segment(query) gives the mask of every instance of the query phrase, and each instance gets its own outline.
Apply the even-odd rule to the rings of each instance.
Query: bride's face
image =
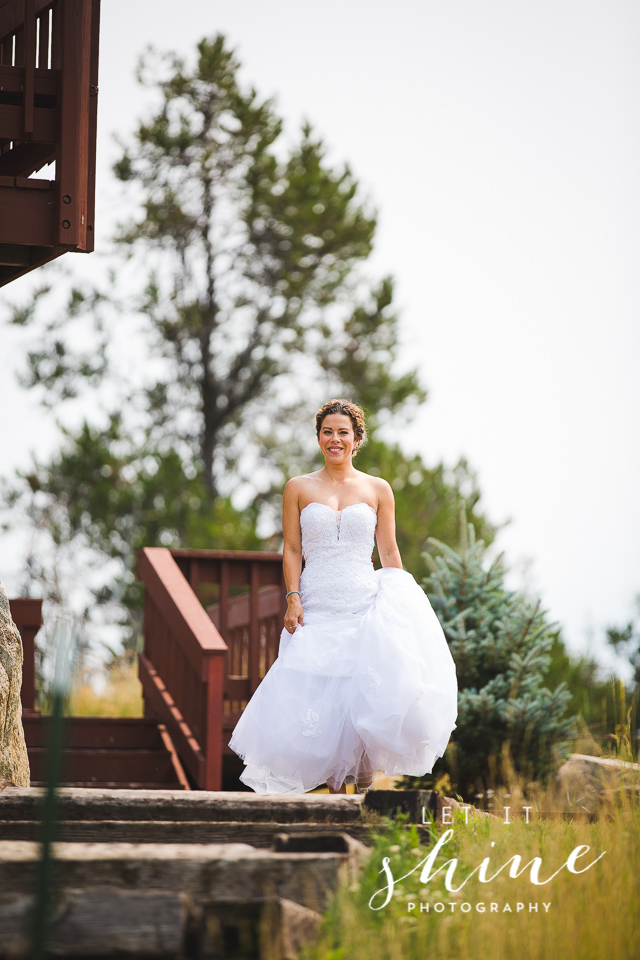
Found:
[[[352,458],[352,451],[356,445],[355,437],[351,420],[347,415],[339,414],[328,414],[324,419],[321,427],[318,442],[326,462],[340,463],[345,461],[350,462]]]

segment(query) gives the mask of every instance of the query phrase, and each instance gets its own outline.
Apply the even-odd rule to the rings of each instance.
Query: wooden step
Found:
[[[170,756],[164,749],[148,750],[96,749],[68,749],[64,751],[62,767],[62,780],[75,782],[82,781],[89,783],[107,782],[121,784],[134,782],[175,784],[176,779]],[[29,747],[28,752],[32,781],[44,781],[46,774],[46,749],[41,747]]]
[[[80,749],[162,750],[163,743],[156,720],[143,718],[74,717],[64,717],[64,747]],[[38,715],[25,715],[22,720],[27,747],[47,747],[49,717]]]
[[[64,717],[62,779],[64,784],[91,787],[142,789],[189,789],[189,785],[166,728],[153,719],[140,718]],[[23,722],[30,766],[32,787],[43,783],[46,775],[46,755],[49,738],[49,717],[24,713]]]

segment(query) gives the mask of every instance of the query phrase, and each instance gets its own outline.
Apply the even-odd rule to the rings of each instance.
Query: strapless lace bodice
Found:
[[[377,515],[373,507],[363,502],[350,505],[339,511],[319,502],[311,502],[300,512],[302,550],[305,563],[300,582],[301,599],[305,624],[326,618],[362,616],[370,605],[378,589],[372,559]]]

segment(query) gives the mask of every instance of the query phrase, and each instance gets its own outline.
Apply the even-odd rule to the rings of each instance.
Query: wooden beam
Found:
[[[0,104],[0,134],[3,139],[20,141],[24,140],[23,131],[24,118],[22,106],[7,104]],[[55,143],[56,117],[53,109],[38,107],[34,109],[33,132],[29,142],[51,144]]]
[[[35,0],[24,0],[25,26],[24,72],[25,78],[23,96],[23,140],[30,140],[34,130],[34,78],[36,62],[36,25]]]
[[[7,266],[30,266],[31,262],[31,247],[21,245],[5,243],[7,244],[0,244],[0,265]]]
[[[269,561],[278,563],[282,563],[282,554],[278,552],[268,551],[244,551],[228,550],[181,548],[173,548],[169,551],[174,558],[187,558],[219,560],[248,561],[257,560],[263,562]]]
[[[31,143],[19,144],[7,153],[0,157],[0,175],[27,177],[36,172],[43,166],[55,161],[55,145],[46,143]]]
[[[72,245],[82,252],[87,250],[89,132],[91,28],[92,0],[66,0],[61,8],[62,68],[60,85],[59,126],[59,138],[56,145],[56,181],[58,185],[58,202],[56,216],[56,244]]]
[[[225,679],[225,690],[226,698],[233,701],[238,700],[249,700],[252,694],[248,677],[227,676]]]
[[[35,638],[43,622],[42,611],[42,600],[33,598],[17,598],[9,601],[11,616],[21,635],[23,646],[23,677],[21,691],[21,701],[24,709],[31,711],[35,710]]]
[[[48,247],[26,246],[14,244],[0,244],[0,265],[7,267],[30,267],[50,258],[52,248]]]
[[[20,267],[0,266],[0,287],[22,276],[31,271],[35,268],[53,260],[65,253],[68,252],[66,248],[58,247],[49,247],[45,248],[31,247],[33,258],[31,265]],[[34,252],[37,251],[37,257]]]
[[[259,571],[258,564],[254,561],[251,565],[251,578],[249,600],[249,680],[252,693],[256,690],[260,682],[260,633],[259,610]]]
[[[55,214],[55,190],[25,189],[18,187],[0,186],[0,243],[20,244],[50,247],[55,246],[54,218]]]
[[[95,214],[95,185],[96,163],[98,88],[99,44],[100,0],[92,0],[91,23],[91,37],[89,89],[88,154],[87,205],[87,215],[86,252],[93,252],[95,244],[95,234],[94,230]]]
[[[216,791],[220,790],[222,786],[222,761],[223,713],[225,658],[211,655],[207,658],[209,671],[207,687],[206,722],[206,762],[205,781],[202,785],[204,789]]]
[[[6,65],[0,65],[0,88],[5,92],[22,94],[25,82],[25,68],[21,65]],[[37,68],[34,72],[34,95],[41,97],[55,97],[57,93],[58,74],[52,70]]]

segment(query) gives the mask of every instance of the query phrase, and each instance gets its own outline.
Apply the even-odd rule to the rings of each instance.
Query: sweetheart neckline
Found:
[[[331,510],[335,513],[341,513],[353,506],[364,505],[368,507],[372,510],[375,516],[377,517],[377,511],[369,504],[365,502],[360,502],[353,504],[348,505],[340,510],[336,510],[328,505],[318,501],[311,501],[303,507],[300,511],[300,515],[309,506],[315,503],[322,506],[326,507]]]

